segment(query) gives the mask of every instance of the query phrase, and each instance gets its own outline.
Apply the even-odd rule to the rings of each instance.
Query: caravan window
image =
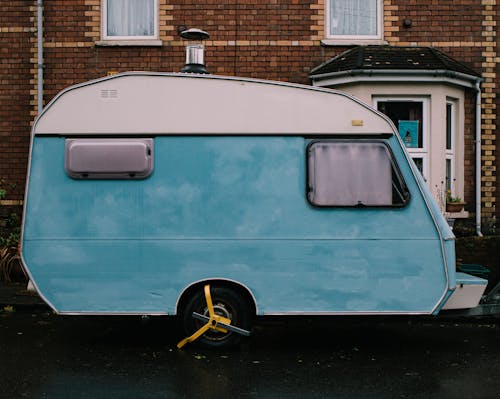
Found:
[[[396,165],[389,148],[381,141],[361,141],[327,140],[312,142],[308,147],[307,155],[308,177],[308,199],[312,205],[319,206],[401,206],[407,203],[409,199],[409,193]]]
[[[153,167],[153,139],[127,139],[121,138],[105,139],[67,139],[65,143],[65,169],[67,174],[71,177],[77,179],[143,179],[147,177],[152,173]]]

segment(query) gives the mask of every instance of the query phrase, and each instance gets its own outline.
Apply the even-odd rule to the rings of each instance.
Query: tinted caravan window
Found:
[[[67,139],[65,143],[65,169],[67,174],[71,177],[77,179],[143,179],[147,177],[152,173],[153,167],[153,139],[125,139],[121,138],[111,139]]]
[[[308,173],[308,199],[314,206],[402,206],[409,200],[409,193],[396,166],[389,148],[383,142],[371,141],[335,141],[317,141],[310,144],[307,151]]]

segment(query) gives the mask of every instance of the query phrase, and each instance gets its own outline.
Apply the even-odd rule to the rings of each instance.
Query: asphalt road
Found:
[[[191,345],[181,351],[174,346],[181,337],[172,318],[152,318],[146,321],[136,317],[82,317],[56,316],[42,309],[24,309],[0,313],[0,398],[90,398],[94,399],[135,398],[456,398],[500,398],[500,320],[448,320],[425,318],[295,318],[261,319],[257,321],[254,335],[239,348],[229,351],[204,350]]]

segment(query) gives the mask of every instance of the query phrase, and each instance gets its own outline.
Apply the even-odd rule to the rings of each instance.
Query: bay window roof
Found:
[[[454,59],[441,51],[431,47],[403,46],[386,46],[369,45],[354,47],[312,69],[309,76],[314,85],[323,86],[367,80],[373,81],[380,80],[385,81],[407,79],[430,81],[434,80],[445,81],[463,86],[473,87],[476,82],[482,80],[480,75],[468,66]]]

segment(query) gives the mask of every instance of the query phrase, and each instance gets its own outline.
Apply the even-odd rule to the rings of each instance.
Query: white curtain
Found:
[[[155,16],[154,9],[154,0],[107,0],[107,36],[154,36],[154,20]]]
[[[378,0],[330,0],[330,35],[374,36],[377,35],[377,12]]]

